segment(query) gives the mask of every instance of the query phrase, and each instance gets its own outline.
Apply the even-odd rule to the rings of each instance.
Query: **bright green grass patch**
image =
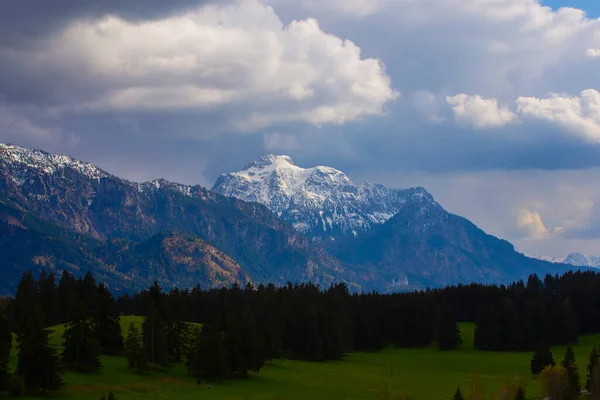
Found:
[[[98,374],[82,374],[68,373],[65,377],[67,384],[65,392],[54,397],[69,399],[98,399],[106,390],[113,390],[121,400],[144,399],[160,399],[271,400],[380,399],[392,398],[403,393],[411,394],[415,400],[448,400],[459,384],[465,393],[473,376],[477,374],[492,399],[496,398],[501,386],[514,377],[519,376],[528,381],[527,394],[530,399],[540,399],[538,382],[530,376],[529,369],[531,353],[509,353],[481,352],[473,349],[474,324],[461,324],[464,345],[456,351],[440,352],[434,347],[422,349],[390,349],[377,353],[352,353],[343,361],[319,363],[286,360],[276,361],[248,379],[214,383],[212,390],[205,385],[197,385],[194,378],[188,376],[183,365],[177,365],[165,371],[139,375],[130,372],[123,357],[102,357],[104,369]],[[600,335],[590,335],[581,338],[574,350],[583,382],[585,378],[585,368],[591,347],[600,341]],[[141,324],[141,317],[122,317],[121,323],[125,333],[130,322]],[[566,347],[554,347],[553,354],[558,364],[562,358]],[[54,328],[53,343],[59,344],[63,328],[59,326]]]

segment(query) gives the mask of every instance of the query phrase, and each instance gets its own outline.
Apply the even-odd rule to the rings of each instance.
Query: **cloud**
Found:
[[[264,148],[267,150],[287,150],[294,149],[298,148],[298,141],[296,136],[292,134],[287,134],[276,132],[271,132],[264,135]]]
[[[599,58],[600,56],[600,49],[587,49],[586,52],[586,56],[590,57],[591,58]]]
[[[596,142],[600,142],[600,92],[592,89],[582,91],[580,96],[571,96],[561,95],[554,93],[544,98],[526,97],[521,97],[517,99],[518,112],[525,116],[557,124],[571,132]]]
[[[42,146],[46,149],[50,150],[55,149],[72,149],[80,143],[81,139],[77,136],[73,134],[65,132],[58,127],[54,126],[46,127],[38,124],[27,116],[25,110],[20,110],[5,103],[7,102],[0,101],[0,142],[16,142],[36,147]]]
[[[473,125],[476,128],[487,128],[500,127],[517,121],[517,116],[505,106],[499,106],[497,99],[486,99],[480,96],[471,96],[464,94],[446,97],[448,104],[452,106],[455,116],[456,122]]]
[[[300,122],[314,124],[342,123],[384,113],[384,105],[397,97],[381,61],[371,58],[361,58],[360,48],[350,41],[325,33],[314,18],[283,24],[273,10],[254,0],[242,0],[233,4],[205,6],[199,9],[155,20],[132,22],[119,17],[109,16],[94,20],[75,20],[55,36],[47,40],[35,51],[12,49],[0,53],[14,67],[45,78],[63,77],[61,91],[47,101],[59,113],[194,112],[205,115],[225,110],[236,111],[223,119],[229,129],[258,129],[277,122]]]
[[[538,212],[534,212],[527,210],[521,210],[518,217],[517,224],[519,229],[525,234],[527,238],[534,239],[542,239],[548,236],[550,233],[542,220],[541,216]]]

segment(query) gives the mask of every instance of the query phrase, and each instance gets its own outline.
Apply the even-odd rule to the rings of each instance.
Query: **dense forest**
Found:
[[[128,359],[130,368],[137,371],[168,367],[172,363],[185,362],[189,370],[199,381],[243,377],[277,357],[316,361],[335,360],[354,350],[377,351],[387,346],[420,347],[435,343],[441,351],[451,350],[461,343],[457,321],[475,321],[475,346],[482,350],[536,351],[537,362],[532,360],[532,372],[537,373],[555,362],[547,357],[548,345],[576,343],[580,334],[600,332],[600,273],[578,272],[541,279],[534,275],[525,282],[517,282],[508,286],[464,285],[407,293],[381,294],[377,292],[352,294],[343,283],[324,288],[308,283],[301,284],[246,286],[233,285],[226,288],[205,290],[198,286],[190,290],[174,289],[166,294],[156,282],[147,290],[115,299],[106,285],[97,283],[90,272],[78,279],[66,271],[58,278],[52,273],[42,273],[37,279],[30,273],[24,274],[14,297],[0,303],[0,389],[48,391],[58,390],[63,386],[62,375],[65,369],[92,372],[101,369],[100,354],[124,354]],[[66,323],[61,354],[49,344],[47,327]],[[16,374],[10,374],[7,365],[11,346],[10,331],[17,336],[18,363]],[[139,315],[145,317],[141,326],[131,325],[124,339],[119,322],[119,315]]]

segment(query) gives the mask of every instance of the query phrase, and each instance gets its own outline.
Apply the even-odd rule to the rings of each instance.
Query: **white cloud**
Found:
[[[599,58],[600,56],[600,49],[587,49],[586,51],[586,55],[591,58]]]
[[[487,99],[476,95],[472,96],[464,94],[457,94],[459,95],[446,97],[446,101],[452,108],[457,122],[465,124],[470,124],[477,128],[485,128],[500,127],[517,121],[517,116],[505,106],[499,106],[497,99]]]
[[[60,93],[68,92],[77,101],[65,102],[63,98],[54,99],[54,108],[63,112],[141,112],[193,111],[203,113],[223,111],[225,106],[235,111],[225,119],[233,126],[243,129],[263,127],[276,122],[341,123],[383,113],[385,104],[397,97],[381,61],[371,58],[361,58],[361,50],[353,42],[325,33],[315,19],[296,21],[284,25],[272,8],[263,5],[256,0],[241,0],[232,4],[208,5],[195,11],[162,19],[134,23],[110,15],[98,20],[74,21],[64,30],[44,43],[41,50],[29,53],[20,51],[6,53],[13,63],[20,63],[32,73],[71,75]]]
[[[538,96],[551,91],[563,90],[563,86],[587,77],[593,79],[597,72],[589,69],[585,54],[587,49],[600,48],[600,20],[588,19],[582,10],[567,7],[555,10],[545,6],[538,0],[375,0],[364,1],[356,0],[305,1],[266,0],[277,9],[288,14],[310,15],[319,19],[324,27],[336,34],[355,38],[362,48],[383,59],[391,72],[395,85],[405,91],[423,89],[435,93],[477,93],[487,98],[499,98],[516,97],[525,93]]]
[[[518,216],[517,225],[521,232],[525,234],[527,238],[534,239],[542,239],[548,236],[550,233],[543,221],[541,215],[537,212],[533,212],[529,210],[523,209]]]
[[[526,97],[521,97],[517,99],[518,112],[525,116],[555,123],[567,129],[571,132],[582,136],[593,141],[600,142],[600,92],[592,89],[582,91],[580,96],[571,96],[556,94],[554,93],[544,98]]]

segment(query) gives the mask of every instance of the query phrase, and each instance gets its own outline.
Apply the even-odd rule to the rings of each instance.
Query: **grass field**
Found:
[[[226,400],[259,399],[263,400],[330,399],[393,399],[400,394],[410,394],[414,400],[448,400],[459,384],[465,393],[472,378],[476,374],[492,400],[496,398],[501,386],[516,375],[528,380],[527,394],[529,399],[539,399],[539,386],[529,373],[530,353],[501,353],[481,352],[473,349],[473,324],[461,324],[464,344],[461,349],[449,352],[440,352],[434,348],[416,349],[391,349],[378,353],[352,353],[344,361],[317,363],[282,360],[264,368],[260,373],[245,380],[229,381],[219,384],[212,384],[212,388],[197,385],[194,378],[188,376],[183,365],[177,365],[166,371],[139,375],[129,372],[125,358],[119,357],[102,357],[104,369],[98,374],[83,374],[67,373],[65,378],[67,385],[66,390],[52,398],[85,399],[98,399],[106,390],[113,390],[121,400],[138,399],[205,399]],[[574,350],[583,381],[588,356],[592,346],[600,341],[600,335],[584,336]],[[125,332],[130,322],[141,323],[141,317],[123,317],[121,323]],[[52,337],[53,343],[59,345],[63,327],[56,327]],[[552,348],[556,362],[561,362],[565,347]]]

